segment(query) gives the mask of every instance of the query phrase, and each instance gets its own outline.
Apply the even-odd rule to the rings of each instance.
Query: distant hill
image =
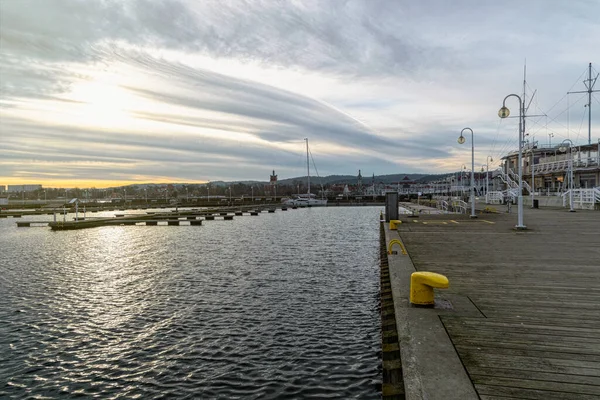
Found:
[[[403,180],[407,175],[410,180],[425,183],[441,179],[453,174],[452,173],[440,174],[396,174],[368,176],[363,176],[362,181],[364,185],[370,185],[373,180],[377,183],[389,184],[393,184]],[[329,185],[335,184],[342,185],[348,184],[353,185],[357,183],[357,175],[330,175],[322,177],[311,176],[311,184],[320,185],[318,184]],[[248,181],[209,181],[210,186],[227,186],[235,184],[254,185],[265,185],[270,182],[264,181],[246,180]],[[286,185],[293,186],[299,184],[304,184],[307,180],[306,176],[296,177],[278,180],[278,185]],[[159,186],[164,186],[164,184],[145,183],[143,184],[133,184],[127,186],[137,186],[140,190],[146,187]],[[201,185],[194,183],[171,183],[176,188]]]

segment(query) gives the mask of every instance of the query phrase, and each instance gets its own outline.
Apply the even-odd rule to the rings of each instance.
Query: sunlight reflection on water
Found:
[[[0,220],[2,246],[0,288],[3,300],[0,310],[0,382],[10,382],[0,389],[0,397],[24,398],[31,396],[54,397],[80,395],[105,398],[128,397],[268,398],[293,397],[370,398],[379,397],[380,369],[380,323],[378,309],[378,207],[304,209],[236,218],[232,221],[207,221],[200,227],[105,227],[76,231],[52,232],[45,228],[16,228],[13,220]],[[31,218],[46,221],[50,216]]]

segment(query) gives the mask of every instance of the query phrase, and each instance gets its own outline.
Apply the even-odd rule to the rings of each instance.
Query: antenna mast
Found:
[[[592,97],[592,93],[600,91],[598,90],[593,90],[596,82],[598,78],[599,74],[598,73],[594,79],[592,79],[592,64],[590,61],[588,69],[588,79],[584,80],[583,82],[587,90],[583,91],[571,92],[567,92],[567,94],[576,93],[588,93],[588,103],[583,107],[588,107],[588,144],[591,144],[591,113]]]

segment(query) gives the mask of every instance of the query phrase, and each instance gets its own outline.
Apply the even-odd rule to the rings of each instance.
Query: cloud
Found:
[[[302,138],[309,137],[322,173],[344,173],[360,169],[380,173],[440,170],[463,160],[469,149],[454,144],[459,130],[468,124],[476,131],[476,155],[481,160],[492,151],[506,150],[514,143],[514,125],[509,120],[499,125],[495,113],[505,94],[522,91],[522,62],[527,57],[531,84],[539,85],[539,109],[549,109],[566,91],[593,55],[600,34],[599,5],[588,2],[543,1],[484,3],[471,0],[415,2],[409,1],[317,1],[285,2],[271,1],[113,0],[99,1],[25,0],[0,2],[0,131],[7,149],[0,156],[4,180],[50,172],[94,180],[111,174],[120,177],[164,177],[192,179],[256,178],[275,167],[292,176],[302,166]],[[579,135],[567,121],[562,103],[549,118],[557,135]],[[544,129],[537,125],[538,139]]]

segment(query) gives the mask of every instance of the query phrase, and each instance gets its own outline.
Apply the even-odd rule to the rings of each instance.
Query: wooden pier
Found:
[[[230,208],[232,207],[212,209],[188,209],[176,210],[169,212],[147,212],[143,214],[137,213],[133,214],[123,213],[117,213],[114,217],[106,218],[80,217],[76,220],[70,221],[59,220],[55,221],[21,221],[17,222],[17,227],[49,227],[53,230],[69,230],[90,228],[104,226],[119,226],[117,225],[130,226],[136,225],[143,226],[201,226],[203,221],[211,221],[216,219],[227,220],[233,220],[235,216],[239,216],[248,215],[255,216],[264,211],[262,207],[247,207]],[[269,206],[266,210],[270,213],[274,213],[277,207]]]
[[[422,215],[417,219],[404,215],[395,232],[385,228],[386,241],[399,238],[408,253],[388,255],[392,288],[407,399],[552,399],[571,400],[600,398],[600,213],[592,211],[569,212],[564,210],[526,209],[524,219],[527,231],[515,231],[516,213],[480,214],[476,220],[464,215]],[[411,270],[441,273],[449,278],[450,289],[436,291],[436,306],[430,310],[409,306],[408,291]]]

